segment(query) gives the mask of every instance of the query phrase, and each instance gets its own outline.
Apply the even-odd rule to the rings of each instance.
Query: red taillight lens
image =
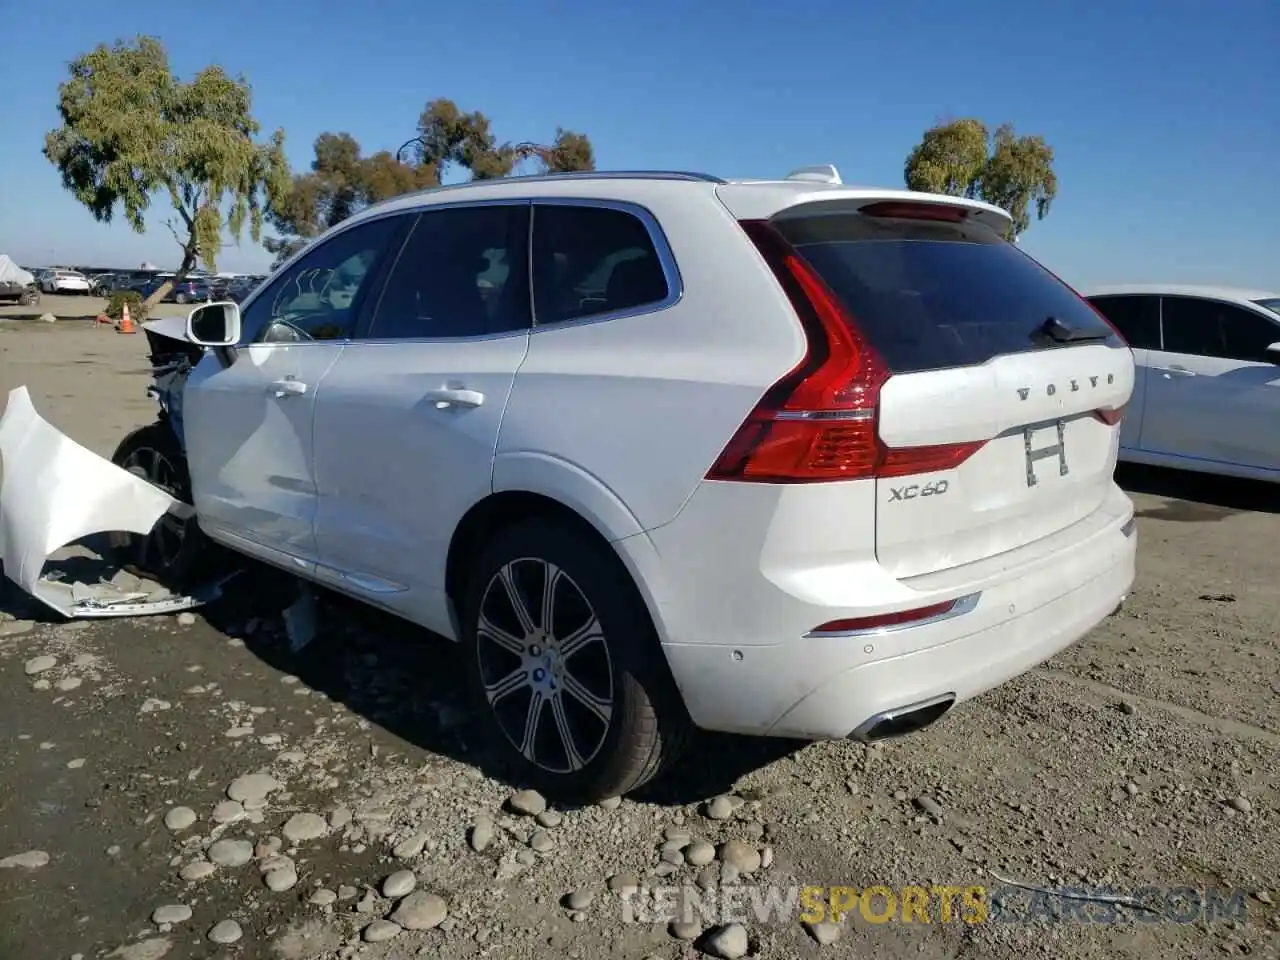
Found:
[[[911,624],[941,616],[955,610],[960,600],[951,600],[944,602],[908,610],[865,617],[841,619],[827,622],[813,629],[811,634],[834,634],[869,631]]]
[[[1113,426],[1121,422],[1124,411],[1124,406],[1117,408],[1109,408],[1099,409],[1094,411],[1094,416],[1106,425]]]
[[[867,205],[859,209],[859,213],[865,216],[938,221],[956,223],[964,221],[970,212],[960,207],[934,203],[904,202],[885,201]]]
[[[888,450],[878,439],[876,413],[881,388],[891,375],[884,361],[869,343],[826,283],[767,221],[743,221],[742,226],[782,286],[803,325],[809,345],[805,359],[768,391],[708,471],[707,479],[785,483],[802,483],[914,474],[954,468],[982,446],[983,442]]]

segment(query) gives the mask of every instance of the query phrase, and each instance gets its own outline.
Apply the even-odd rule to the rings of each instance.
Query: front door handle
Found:
[[[429,391],[427,397],[433,400],[437,409],[446,409],[452,407],[479,407],[484,401],[484,394],[478,391],[457,387],[446,387]]]
[[[1192,377],[1196,375],[1195,372],[1181,366],[1174,365],[1169,367],[1159,367],[1153,368],[1158,371],[1167,379],[1175,377]]]
[[[285,379],[271,382],[268,389],[276,398],[281,399],[293,396],[305,395],[308,388],[306,383],[293,379]]]

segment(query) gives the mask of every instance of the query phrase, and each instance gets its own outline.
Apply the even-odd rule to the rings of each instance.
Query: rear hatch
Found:
[[[775,226],[838,297],[892,374],[881,388],[877,413],[880,442],[893,449],[974,443],[975,449],[958,466],[924,474],[877,477],[876,552],[878,561],[895,577],[912,577],[1002,554],[1071,526],[1100,507],[1112,485],[1119,431],[1118,417],[1134,386],[1132,354],[1117,333],[1077,294],[993,229],[990,208],[975,208],[968,217],[952,201],[945,205],[806,203],[787,208],[772,218]]]

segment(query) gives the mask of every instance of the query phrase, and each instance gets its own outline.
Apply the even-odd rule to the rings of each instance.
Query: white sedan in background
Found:
[[[1280,294],[1227,287],[1159,285],[1113,285],[1088,291],[1088,299],[1123,333],[1133,349],[1137,374],[1132,398],[1125,412],[1120,439],[1119,460],[1216,474],[1280,481]]]
[[[77,271],[65,270],[52,270],[46,275],[42,282],[44,292],[52,294],[89,294],[91,290],[91,283],[85,275]]]

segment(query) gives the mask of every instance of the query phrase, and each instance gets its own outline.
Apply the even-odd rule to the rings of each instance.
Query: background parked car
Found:
[[[238,303],[243,302],[261,283],[263,278],[255,277],[236,277],[229,281],[224,292],[218,299],[226,298]]]
[[[194,302],[205,302],[215,299],[214,288],[206,278],[189,278],[174,285],[162,299],[162,301],[182,304]],[[164,284],[171,282],[171,277],[157,277],[131,287],[145,299],[149,297]]]
[[[15,302],[22,305],[30,305],[39,303],[40,297],[39,287],[32,273],[17,265],[6,255],[0,255],[0,302]]]
[[[1224,287],[1159,285],[1125,285],[1097,288],[1088,298],[1123,333],[1133,349],[1136,368],[1134,393],[1123,418],[1119,456],[1124,461],[1280,482],[1280,293]]]
[[[108,297],[118,289],[129,289],[129,278],[125,275],[114,273],[108,273],[95,276],[91,281],[91,291],[95,296]]]
[[[77,294],[88,295],[91,291],[91,284],[87,277],[77,271],[59,269],[50,271],[46,275],[42,284],[43,291],[52,294]]]

